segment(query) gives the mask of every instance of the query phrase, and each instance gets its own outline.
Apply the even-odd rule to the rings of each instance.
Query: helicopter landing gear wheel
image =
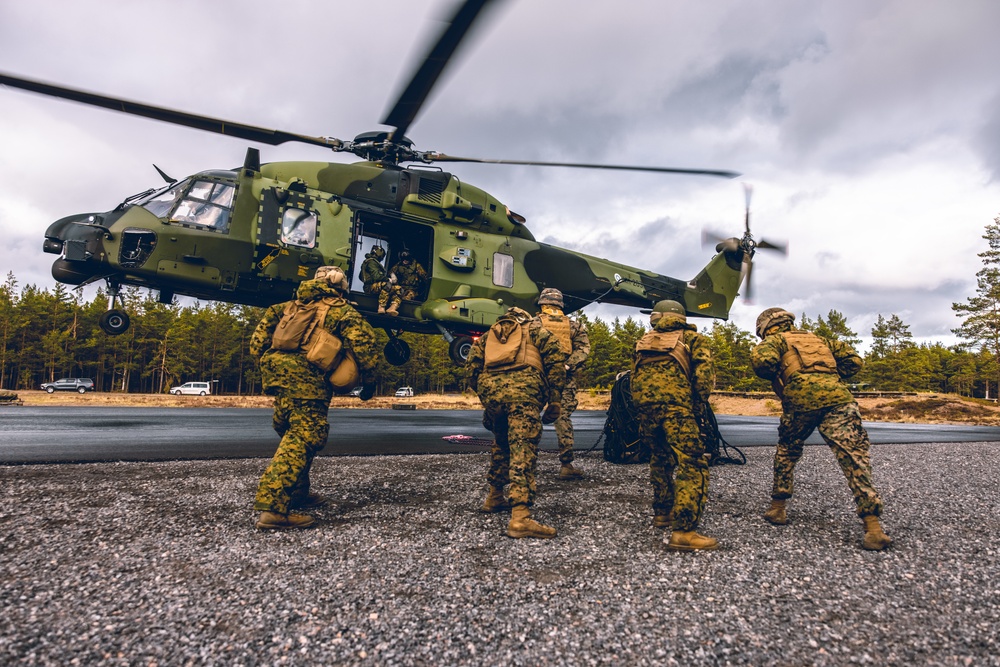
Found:
[[[404,341],[398,337],[394,337],[389,340],[384,349],[384,356],[389,363],[395,366],[400,366],[404,364],[409,360],[411,353],[409,345]]]
[[[128,314],[124,310],[118,309],[112,309],[102,314],[99,320],[99,325],[103,331],[110,335],[116,336],[125,332],[130,327],[130,319]]]
[[[470,336],[457,336],[450,342],[449,349],[449,356],[454,363],[458,365],[464,365],[467,359],[472,346],[474,342]]]

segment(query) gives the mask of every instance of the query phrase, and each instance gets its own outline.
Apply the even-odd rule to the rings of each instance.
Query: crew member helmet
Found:
[[[371,255],[380,261],[385,257],[386,253],[385,249],[379,245],[374,245],[371,250]]]
[[[537,300],[537,304],[541,306],[546,305],[555,306],[561,309],[564,305],[563,295],[562,295],[561,291],[555,288],[544,288],[541,292]]]
[[[349,288],[346,275],[343,270],[335,266],[322,266],[316,270],[314,277],[317,280],[326,280],[328,284],[342,292],[347,292]]]
[[[756,332],[759,338],[763,339],[768,329],[778,324],[787,323],[791,324],[795,318],[794,314],[784,309],[777,307],[773,307],[765,310],[758,316],[756,323]]]

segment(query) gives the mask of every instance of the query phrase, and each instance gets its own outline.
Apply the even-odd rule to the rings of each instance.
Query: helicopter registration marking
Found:
[[[704,303],[697,306],[698,309],[701,310],[707,309],[712,307],[712,303],[710,302],[708,303]]]

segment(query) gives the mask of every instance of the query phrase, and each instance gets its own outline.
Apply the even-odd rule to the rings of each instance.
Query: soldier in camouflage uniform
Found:
[[[751,353],[751,362],[757,375],[771,382],[782,403],[783,413],[779,426],[779,437],[774,459],[774,475],[771,507],[763,516],[771,525],[787,524],[786,503],[793,493],[793,470],[803,451],[803,443],[816,428],[833,451],[852,491],[859,516],[865,524],[864,549],[882,550],[892,542],[884,533],[878,519],[882,509],[882,501],[872,482],[869,454],[869,437],[863,426],[857,403],[842,379],[852,376],[860,370],[863,362],[855,350],[845,342],[820,337],[813,333],[793,328],[794,314],[779,308],[768,308],[758,318],[756,328],[761,341]]]
[[[363,282],[363,289],[366,294],[378,295],[378,314],[397,315],[401,300],[399,287],[390,280],[382,263],[386,255],[385,248],[375,244],[360,267],[360,277]]]
[[[490,489],[480,511],[491,513],[512,509],[506,534],[511,537],[552,538],[557,530],[532,520],[529,512],[536,494],[535,471],[538,445],[542,431],[542,423],[552,423],[558,416],[565,377],[566,356],[556,339],[525,311],[515,307],[508,310],[471,348],[465,365],[470,371],[470,384],[477,393],[484,407],[483,425],[495,435],[487,479]],[[504,485],[510,484],[509,503],[503,496]],[[545,413],[539,417],[544,405]]]
[[[697,332],[695,326],[687,323],[684,307],[676,301],[664,300],[654,306],[650,319],[653,329],[637,342],[634,356],[631,383],[632,398],[638,413],[640,436],[651,446],[650,477],[653,488],[653,526],[672,528],[668,549],[683,551],[716,549],[718,543],[716,539],[697,534],[696,530],[706,502],[709,480],[709,469],[704,446],[694,412],[694,400],[708,401],[715,382],[715,371],[708,339]]]
[[[283,351],[272,348],[273,337],[289,302],[268,307],[250,341],[250,352],[260,360],[262,382],[265,393],[274,396],[273,425],[281,440],[273,459],[260,480],[254,506],[261,513],[256,525],[261,529],[306,528],[315,524],[314,518],[305,514],[291,513],[290,509],[317,506],[323,502],[322,496],[310,492],[309,475],[313,458],[325,446],[329,430],[328,413],[333,390],[324,371],[308,361],[302,351]],[[348,289],[346,277],[341,269],[334,267],[320,267],[312,280],[303,281],[298,287],[296,303],[308,304],[321,299],[330,308],[321,325],[342,343],[355,357],[363,386],[362,399],[366,400],[373,395],[373,385],[368,384],[377,359],[374,330],[342,296]]]
[[[556,288],[544,288],[536,301],[542,310],[535,318],[545,328],[556,337],[563,352],[568,355],[566,364],[567,378],[563,391],[560,413],[554,424],[559,444],[559,458],[561,465],[559,475],[560,480],[575,480],[583,477],[583,472],[573,466],[574,456],[574,432],[571,417],[578,405],[575,375],[584,364],[590,352],[589,338],[585,324],[578,320],[572,320],[563,313],[564,302],[562,293]]]
[[[395,277],[399,287],[401,298],[405,300],[417,300],[421,298],[428,279],[426,271],[417,261],[413,259],[409,252],[404,250],[399,254],[399,262],[392,267],[391,274]]]

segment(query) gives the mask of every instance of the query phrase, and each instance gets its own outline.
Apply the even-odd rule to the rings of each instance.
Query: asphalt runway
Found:
[[[0,407],[0,464],[120,461],[190,460],[224,458],[271,457],[279,439],[271,427],[271,409],[211,408],[23,407]],[[459,444],[442,439],[456,435],[487,441],[491,435],[482,427],[480,410],[415,410],[335,409],[330,412],[331,436],[323,455],[355,455],[468,453],[485,451],[482,444]],[[866,422],[873,444],[899,444],[1000,441],[1000,427],[878,423]],[[718,420],[724,440],[738,447],[774,446],[778,418],[719,415]],[[579,411],[573,415],[577,447],[581,451],[591,448],[600,439],[607,413],[600,411]],[[556,450],[556,436],[551,426],[545,428],[541,449]],[[815,433],[806,444],[822,444],[821,438]]]

